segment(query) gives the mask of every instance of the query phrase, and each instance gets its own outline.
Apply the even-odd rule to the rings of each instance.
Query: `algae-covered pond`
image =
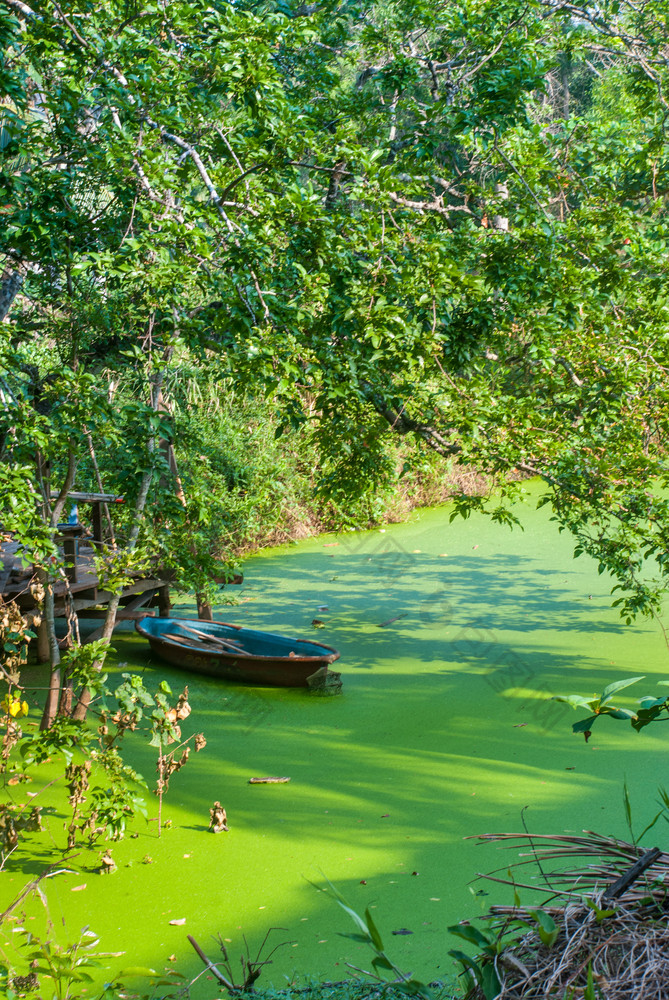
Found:
[[[343,913],[309,883],[329,877],[357,909],[371,907],[389,950],[401,966],[429,980],[453,975],[447,925],[482,912],[490,902],[510,900],[504,886],[469,884],[476,872],[508,864],[509,854],[464,838],[480,832],[520,830],[522,808],[533,832],[591,829],[625,835],[621,786],[625,776],[640,820],[646,819],[663,775],[657,751],[664,747],[665,732],[637,734],[606,719],[587,745],[569,729],[577,714],[547,699],[554,692],[596,692],[611,680],[645,673],[649,693],[666,673],[666,650],[658,627],[643,623],[625,627],[610,606],[609,583],[586,558],[573,560],[570,542],[529,500],[524,532],[494,526],[481,517],[450,523],[447,508],[418,512],[409,523],[371,532],[323,537],[269,551],[247,560],[238,606],[217,608],[217,616],[243,625],[314,637],[340,649],[344,689],[340,697],[315,697],[299,690],[253,689],[180,674],[154,660],[143,643],[130,632],[117,634],[117,660],[152,686],[165,677],[175,691],[188,682],[193,712],[186,731],[203,730],[209,744],[173,780],[163,808],[173,824],[158,840],[155,822],[136,822],[136,836],[113,846],[118,872],[103,877],[91,869],[100,852],[82,853],[67,865],[74,871],[44,882],[51,918],[62,941],[89,924],[100,936],[102,950],[126,954],[110,960],[113,968],[139,964],[197,974],[202,968],[185,937],[191,933],[214,958],[218,933],[236,956],[246,935],[253,952],[271,926],[273,943],[285,942],[259,983],[281,986],[295,975],[345,979],[347,961],[369,967],[364,947],[339,935],[353,930]],[[8,902],[30,876],[55,857],[52,841],[63,844],[63,816],[52,816],[37,849],[27,841],[6,862],[1,902]],[[208,833],[209,806],[216,799],[227,808],[230,833]],[[154,768],[148,749],[133,743],[131,760],[149,780]],[[251,786],[250,776],[290,775],[289,784]],[[42,923],[41,906],[32,902],[26,909],[36,928]],[[202,978],[196,996],[214,996],[213,983]],[[28,785],[10,791],[20,800]]]

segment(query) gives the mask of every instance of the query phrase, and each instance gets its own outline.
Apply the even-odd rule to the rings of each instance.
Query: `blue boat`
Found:
[[[318,642],[288,637],[280,634],[255,630],[223,622],[213,622],[196,619],[164,618],[146,616],[136,623],[136,631],[148,640],[154,653],[173,666],[192,672],[244,683],[286,687],[310,687],[316,689],[328,689],[341,686],[340,675],[329,669],[329,665],[340,657],[339,651]]]

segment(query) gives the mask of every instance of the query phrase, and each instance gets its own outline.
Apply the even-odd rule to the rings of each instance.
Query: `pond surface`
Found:
[[[612,680],[644,673],[649,681],[632,689],[634,698],[655,691],[655,681],[666,676],[667,652],[658,627],[644,623],[626,627],[610,607],[609,583],[586,558],[573,559],[570,539],[558,533],[546,510],[535,511],[530,485],[523,532],[491,525],[483,516],[450,523],[448,508],[418,512],[409,523],[371,532],[318,538],[263,553],[246,561],[244,587],[230,589],[243,603],[217,609],[217,617],[243,625],[314,638],[340,649],[343,695],[321,698],[299,690],[253,689],[181,674],[154,660],[144,643],[131,633],[117,634],[117,659],[153,687],[165,677],[175,692],[188,682],[193,713],[183,732],[204,731],[208,746],[173,777],[163,810],[173,824],[158,840],[155,822],[135,824],[136,836],[113,847],[119,871],[105,877],[90,871],[94,858],[84,853],[70,863],[74,872],[45,882],[51,919],[63,941],[88,923],[100,936],[103,950],[127,953],[111,963],[174,968],[195,976],[202,968],[185,937],[191,933],[212,958],[218,958],[214,936],[221,934],[237,963],[245,934],[253,954],[271,926],[273,944],[285,942],[257,984],[282,986],[296,974],[336,980],[350,975],[345,962],[370,967],[366,948],[339,935],[355,929],[334,903],[311,887],[326,875],[360,912],[370,905],[387,947],[400,966],[425,979],[448,978],[454,973],[447,925],[481,913],[492,902],[511,902],[510,890],[492,883],[469,885],[477,872],[506,866],[515,855],[465,838],[479,833],[522,829],[521,809],[532,832],[549,833],[589,829],[626,836],[621,798],[623,777],[627,779],[640,828],[648,821],[657,786],[666,780],[657,751],[664,750],[665,733],[636,735],[625,725],[605,719],[588,745],[569,731],[578,714],[547,699],[551,693],[595,693]],[[4,874],[3,902],[54,854],[48,837],[63,844],[62,817],[52,817],[38,853],[13,855]],[[231,832],[214,835],[206,831],[214,799],[226,807]],[[131,761],[152,782],[154,765],[147,749],[133,743]],[[250,776],[290,775],[289,784],[249,786]],[[194,996],[215,996],[212,982],[203,977]],[[175,612],[195,613],[184,603]]]

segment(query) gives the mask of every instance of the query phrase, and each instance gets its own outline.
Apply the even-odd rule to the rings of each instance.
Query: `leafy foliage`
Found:
[[[305,7],[296,2],[176,3],[129,16],[124,2],[94,6],[78,0],[63,10],[40,3],[34,15],[3,16],[6,37],[3,174],[7,189],[1,252],[24,276],[28,297],[18,299],[3,356],[14,396],[12,468],[25,467],[37,447],[60,464],[84,427],[114,453],[118,482],[131,500],[141,470],[149,470],[188,579],[209,547],[207,519],[197,489],[181,510],[172,503],[174,472],[157,441],[174,439],[170,404],[156,411],[143,391],[130,399],[115,387],[133,372],[141,385],[167,386],[185,363],[213,369],[220,385],[266,397],[279,415],[279,427],[310,427],[323,455],[322,489],[331,500],[373,493],[388,477],[393,433],[503,477],[515,469],[543,477],[556,518],[621,586],[620,609],[627,618],[655,610],[664,581],[667,525],[664,383],[667,361],[665,137],[661,127],[666,72],[664,12],[651,2],[633,16],[623,4],[595,14],[590,4],[467,0],[456,6],[407,3]],[[37,542],[40,533],[28,495],[19,488],[12,523]],[[492,512],[510,522],[511,480]]]
[[[591,734],[592,726],[599,717],[605,715],[618,720],[629,721],[635,731],[640,732],[649,725],[655,722],[666,721],[669,716],[669,696],[646,696],[640,699],[639,703],[641,707],[635,711],[623,708],[616,708],[611,703],[614,693],[644,679],[642,676],[613,682],[606,687],[599,698],[588,699],[579,695],[566,695],[554,696],[554,700],[566,703],[575,708],[588,709],[593,714],[571,725],[574,733],[584,733],[587,742]],[[659,681],[660,686],[669,686],[669,681]]]
[[[55,537],[67,494],[76,486],[95,490],[101,468],[108,488],[126,495],[118,533],[132,555],[102,554],[110,588],[167,553],[183,584],[201,589],[231,568],[219,551],[221,502],[210,503],[208,463],[222,465],[214,441],[200,452],[193,414],[184,419],[183,372],[208,376],[207,405],[218,391],[265,401],[276,433],[303,434],[319,448],[318,490],[338,512],[349,496],[373,512],[395,464],[392,437],[483,470],[500,485],[493,503],[462,496],[455,511],[483,510],[511,525],[519,474],[541,476],[554,518],[615,582],[622,616],[656,613],[667,580],[669,528],[666,380],[669,356],[666,97],[668,74],[666,3],[650,0],[641,5],[467,0],[445,5],[414,1],[305,5],[299,0],[189,0],[134,8],[125,1],[6,2],[0,13],[0,129],[2,300],[11,311],[0,332],[0,520],[41,575],[46,623],[53,638],[53,586],[65,570]],[[159,759],[159,793],[179,760],[167,748],[176,731],[168,691],[152,696],[131,676],[121,688],[121,706],[105,715],[99,735],[112,790],[128,779],[113,746],[147,716]],[[91,750],[91,734],[53,708],[45,731],[24,741],[26,762]],[[587,732],[599,715],[630,719],[638,729],[662,716],[667,702],[651,699],[635,714],[612,704],[620,683],[593,699],[569,700],[590,714],[577,731]],[[103,693],[103,645],[90,655],[74,650],[62,669],[52,642],[52,692],[57,695],[67,670],[93,695]],[[238,505],[253,515],[250,462],[219,469]],[[104,787],[96,800],[106,829],[116,834],[130,803]],[[357,924],[383,970],[388,960],[370,917]],[[262,493],[257,516],[261,525],[271,501]],[[7,727],[17,702],[13,692],[6,704]]]
[[[631,721],[634,726],[637,719],[637,714],[627,709],[614,707],[611,703],[614,695],[619,691],[643,679],[642,676],[613,682],[605,687],[600,696],[592,699],[588,699],[579,695],[564,695],[554,696],[553,700],[565,703],[574,708],[581,708],[589,710],[591,714],[586,718],[573,724],[572,728],[575,733],[584,733],[587,742],[591,733],[592,726],[599,715],[607,715],[615,719]]]

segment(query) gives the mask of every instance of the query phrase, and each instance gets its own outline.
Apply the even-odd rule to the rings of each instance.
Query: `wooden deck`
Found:
[[[94,563],[95,541],[82,538],[68,554],[66,538],[61,548],[67,563],[65,578],[54,584],[55,614],[57,618],[65,618],[73,612],[88,618],[105,619],[106,606],[113,595],[101,582],[96,572]],[[159,575],[137,575],[133,576],[122,592],[116,618],[117,622],[132,620],[154,613],[151,608],[157,607],[160,616],[168,616],[170,611],[169,580]],[[0,543],[0,597],[5,601],[15,600],[23,614],[39,616],[40,610],[30,591],[30,585],[34,578],[34,568],[22,565],[17,543],[9,542]],[[37,649],[39,662],[49,658],[42,637],[38,633]],[[86,635],[85,643],[101,637],[101,627]]]

